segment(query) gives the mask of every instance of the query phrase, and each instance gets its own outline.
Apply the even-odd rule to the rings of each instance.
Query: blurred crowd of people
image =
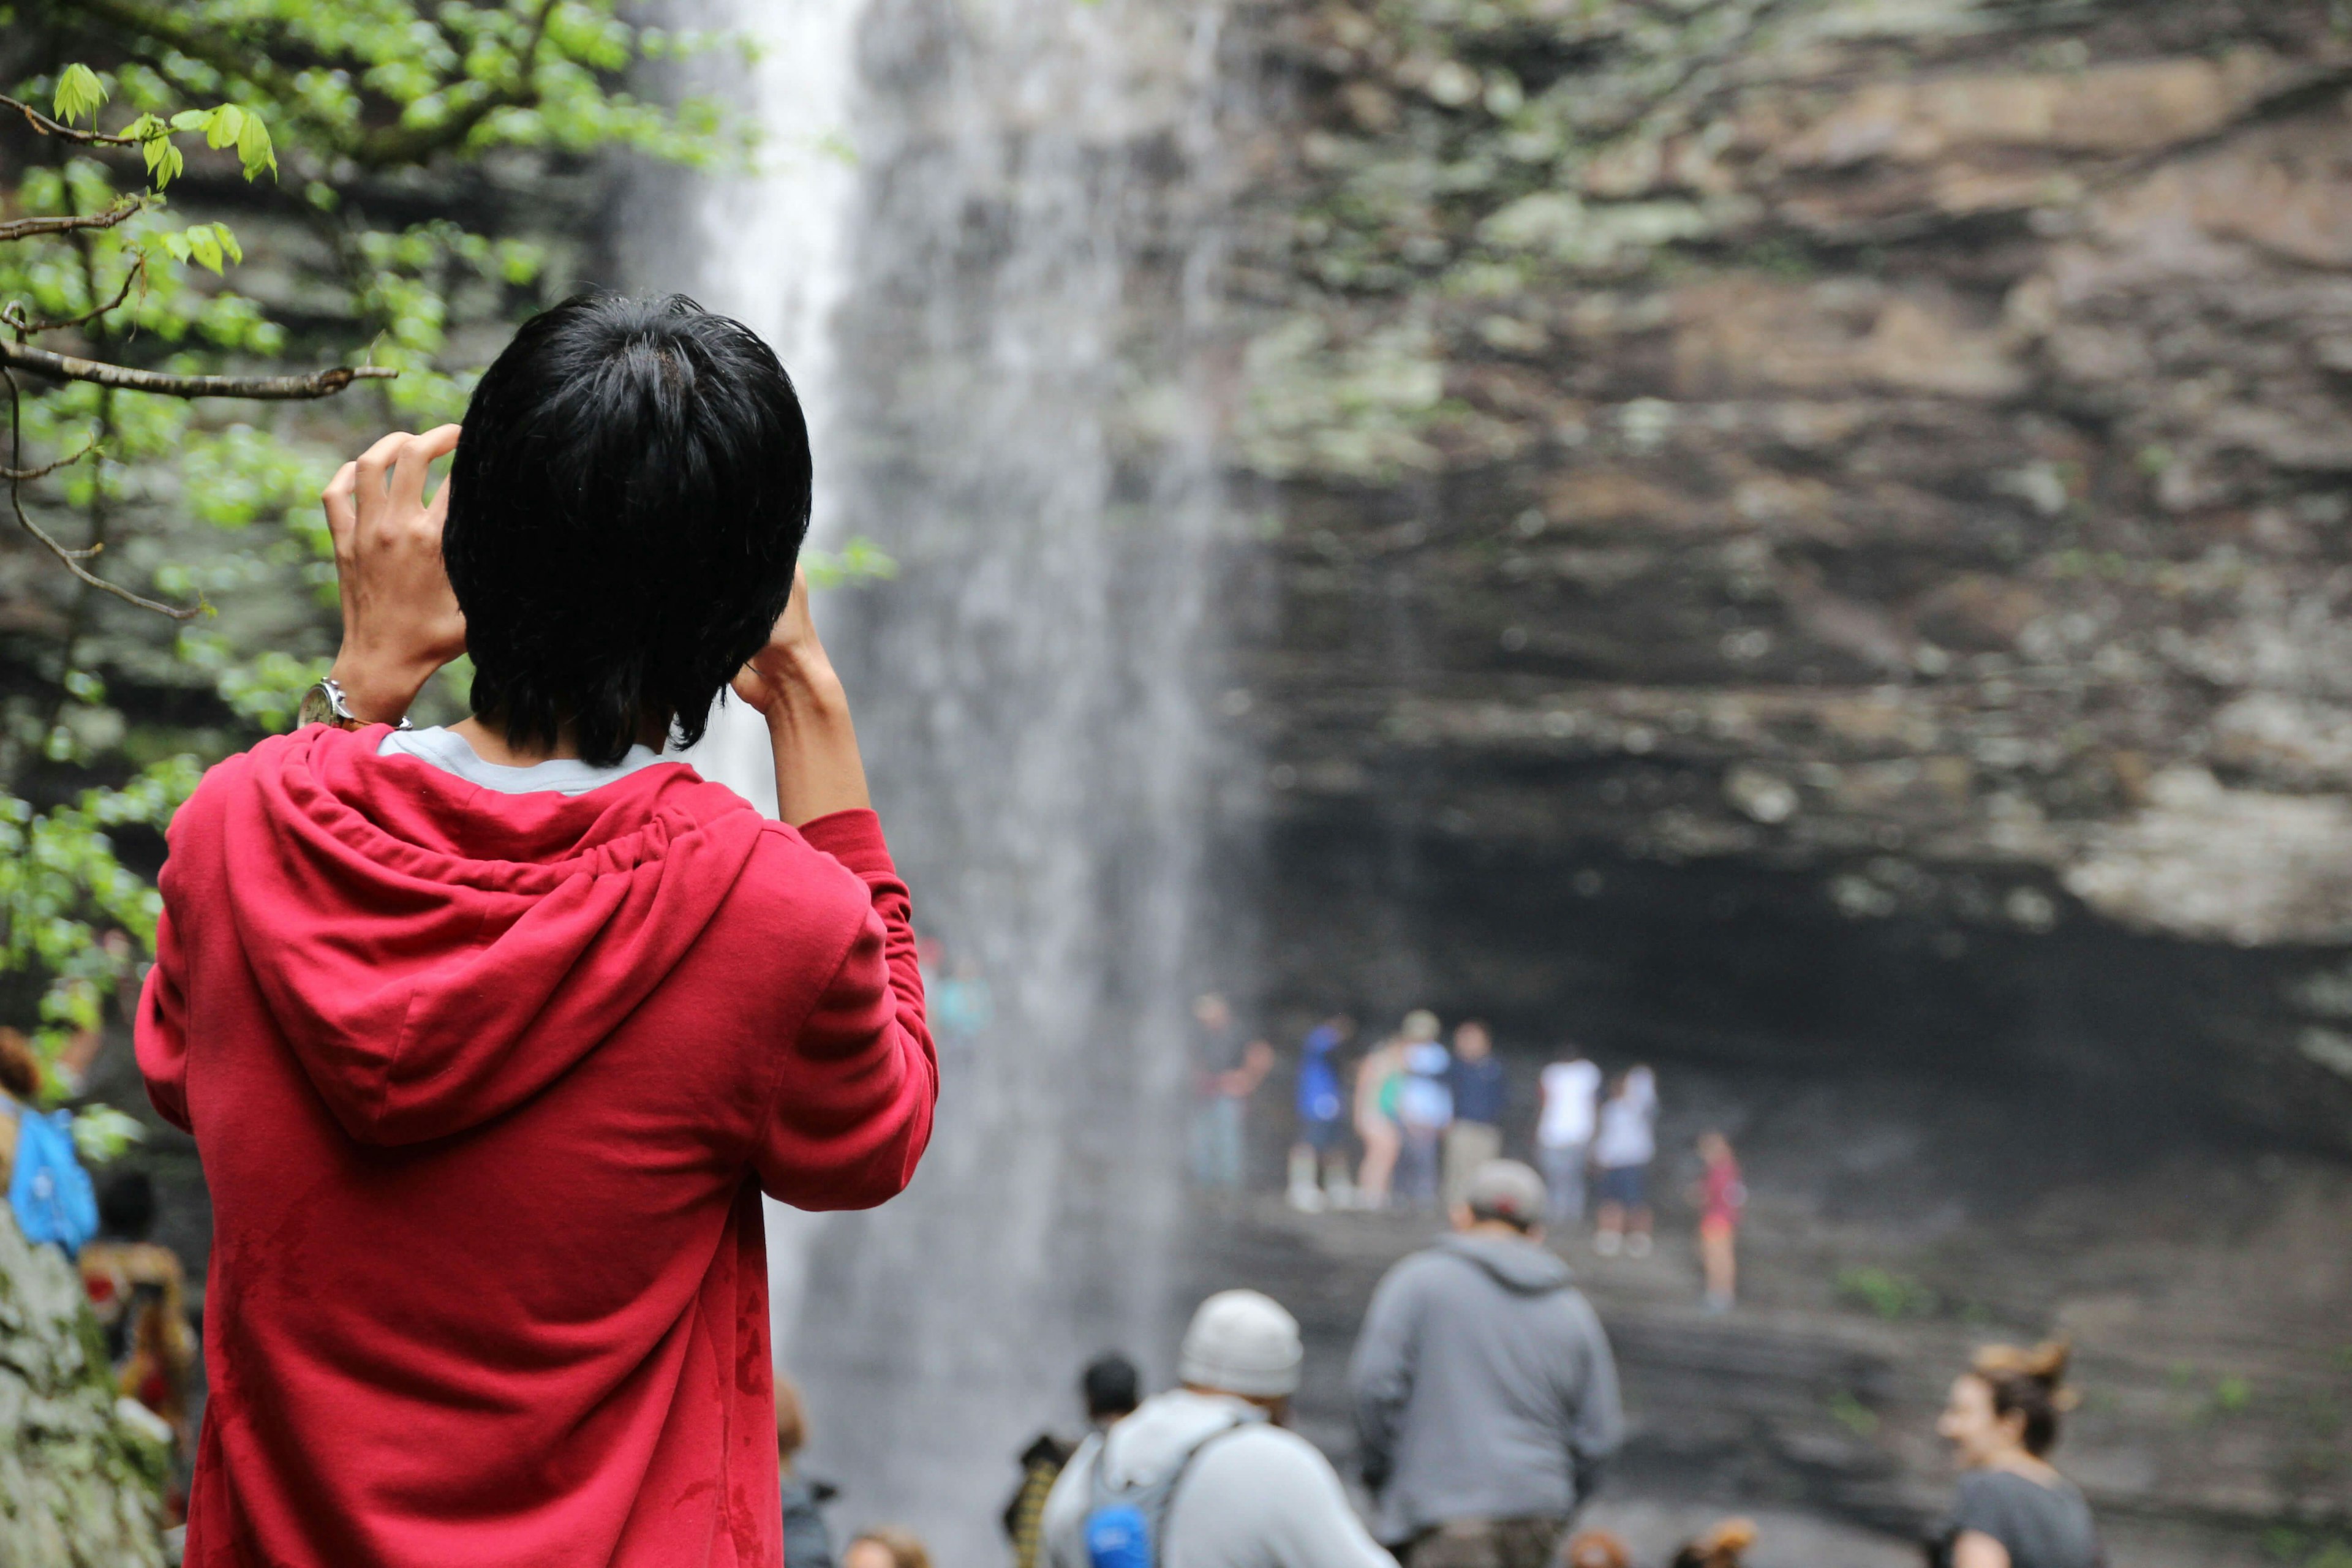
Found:
[[[1299,1211],[1441,1212],[1458,1203],[1473,1173],[1505,1152],[1515,1087],[1486,1023],[1468,1018],[1454,1026],[1449,1045],[1435,1013],[1415,1008],[1391,1033],[1354,1053],[1355,1020],[1339,1013],[1316,1022],[1300,1043],[1286,1192]],[[1572,1045],[1539,1071],[1529,1156],[1546,1183],[1546,1221],[1559,1234],[1592,1217],[1594,1248],[1602,1256],[1646,1257],[1653,1247],[1652,1168],[1657,1160],[1658,1081],[1652,1068],[1635,1062],[1610,1076]],[[1247,1122],[1253,1102],[1276,1068],[1276,1052],[1266,1039],[1244,1037],[1228,1000],[1212,992],[1196,999],[1192,1172],[1197,1186],[1211,1193],[1237,1194],[1246,1186]],[[1703,1173],[1692,1191],[1709,1309],[1728,1310],[1737,1289],[1736,1237],[1748,1196],[1736,1156],[1725,1133],[1709,1129],[1695,1143]]]
[[[1200,1303],[1180,1344],[1174,1384],[1151,1394],[1133,1359],[1109,1352],[1087,1364],[1078,1383],[1086,1426],[1074,1438],[1043,1432],[1017,1456],[1018,1479],[1001,1519],[1015,1568],[1633,1568],[1638,1557],[1616,1533],[1577,1527],[1627,1436],[1614,1356],[1599,1318],[1545,1237],[1558,1197],[1530,1164],[1489,1157],[1461,1176],[1444,1234],[1389,1268],[1365,1307],[1346,1371],[1357,1494],[1323,1450],[1289,1428],[1307,1356],[1297,1320],[1280,1302],[1253,1289],[1223,1289]],[[2066,1407],[2064,1345],[1987,1348],[1954,1383],[1938,1426],[1963,1471],[1953,1507],[1924,1542],[1928,1568],[2102,1568],[2103,1553],[2084,1495],[2046,1460]],[[805,1427],[798,1394],[780,1379],[777,1408],[791,1568],[930,1568],[924,1546],[903,1529],[868,1529],[835,1556],[821,1511],[832,1490],[796,1474]],[[1727,1518],[1672,1550],[1660,1568],[1738,1568],[1760,1532],[1748,1518]]]

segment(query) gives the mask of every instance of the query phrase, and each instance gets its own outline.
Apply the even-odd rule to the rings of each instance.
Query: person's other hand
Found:
[[[731,689],[764,718],[770,733],[778,786],[778,812],[782,820],[797,826],[835,812],[868,806],[869,797],[846,695],[814,626],[804,574],[796,569],[792,594],[765,646],[735,675]]]
[[[797,567],[788,605],[772,629],[769,641],[734,678],[732,690],[773,725],[794,705],[845,703],[840,683],[814,626],[804,571]]]
[[[393,721],[402,717],[426,679],[466,650],[465,623],[443,565],[441,541],[452,487],[446,481],[428,503],[424,493],[430,464],[457,447],[461,426],[451,423],[422,434],[389,434],[338,472],[320,497],[334,546],[344,627],[342,646],[332,671],[355,715],[372,721]]]

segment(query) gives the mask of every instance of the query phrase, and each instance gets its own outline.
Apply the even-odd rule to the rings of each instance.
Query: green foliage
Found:
[[[1937,1294],[1914,1277],[1869,1264],[1842,1268],[1834,1279],[1834,1289],[1840,1299],[1890,1321],[1935,1314],[1940,1304]]]
[[[94,121],[98,110],[110,96],[100,79],[85,65],[75,63],[67,66],[59,74],[53,97],[54,110],[58,120],[69,126],[84,119]]]
[[[73,1037],[100,1026],[104,995],[133,978],[139,955],[152,952],[161,894],[118,861],[110,834],[131,825],[159,830],[192,790],[202,770],[194,757],[180,756],[142,770],[121,786],[90,788],[68,804],[41,812],[17,795],[0,790],[0,973],[29,971],[45,978],[33,1039],[45,1064],[53,1064]]]
[[[2261,1538],[2262,1551],[2269,1561],[2293,1568],[2352,1568],[2352,1538],[2330,1531],[2304,1529],[2283,1523],[2265,1528]]]
[[[153,941],[158,893],[118,858],[119,835],[159,832],[217,752],[283,727],[332,647],[332,556],[316,499],[336,466],[391,422],[421,428],[461,411],[495,332],[452,337],[458,326],[519,319],[569,286],[542,244],[497,228],[499,202],[474,204],[478,221],[413,218],[417,170],[502,161],[491,184],[538,161],[621,150],[691,165],[740,157],[753,133],[709,101],[654,105],[626,90],[637,63],[697,54],[722,39],[640,26],[609,0],[33,0],[11,19],[64,51],[11,90],[91,142],[54,134],[0,184],[11,217],[134,213],[113,225],[0,244],[0,301],[17,328],[59,323],[73,353],[172,373],[270,374],[362,362],[398,369],[398,378],[319,405],[203,404],[76,383],[22,384],[16,467],[70,461],[18,491],[30,517],[66,544],[102,546],[91,564],[125,587],[229,612],[173,631],[64,576],[45,584],[54,631],[0,647],[0,1024],[28,1027],[59,1093],[58,1055],[135,976]],[[112,703],[131,686],[206,691],[222,717],[197,730],[142,731]],[[299,268],[287,321],[236,281],[248,246],[267,235]],[[223,531],[173,561],[136,537],[161,512]],[[78,1131],[94,1159],[120,1150],[135,1123],[89,1110]],[[814,568],[845,577],[887,574],[888,560],[858,542]],[[204,204],[242,178],[235,229]]]
[[[1851,1393],[1840,1389],[1826,1400],[1826,1408],[1830,1415],[1856,1437],[1866,1440],[1874,1436],[1880,1425],[1879,1415]]]
[[[862,581],[887,580],[897,576],[898,562],[869,541],[861,537],[852,537],[838,552],[804,547],[800,561],[811,585],[819,589]]]

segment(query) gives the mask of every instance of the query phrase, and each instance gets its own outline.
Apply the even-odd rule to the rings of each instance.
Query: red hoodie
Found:
[[[806,1209],[866,1207],[901,1191],[928,1140],[937,1087],[904,889],[872,812],[839,812],[793,830],[678,763],[650,765],[581,795],[498,794],[411,757],[375,754],[385,731],[308,727],[215,767],[172,824],[158,951],[138,1022],[138,1057],[158,1110],[195,1135],[215,1215],[204,1327],[210,1395],[194,1475],[185,1561],[214,1565],[779,1564],[782,1554],[760,1190]]]

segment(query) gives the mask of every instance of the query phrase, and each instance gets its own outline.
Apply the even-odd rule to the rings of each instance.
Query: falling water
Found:
[[[783,349],[811,407],[820,469],[819,539],[868,536],[899,563],[894,582],[832,594],[819,617],[854,697],[879,809],[916,895],[918,926],[988,987],[993,1018],[969,1039],[946,1035],[939,1134],[910,1193],[878,1214],[772,1225],[782,1359],[806,1386],[817,1436],[808,1468],[845,1486],[839,1522],[910,1522],[953,1564],[986,1562],[1016,1450],[1040,1426],[1072,1426],[1075,1372],[1089,1354],[1115,1345],[1157,1363],[1168,1336],[1182,1092],[1182,1021],[1210,756],[1199,711],[1207,559],[1219,518],[1203,368],[1218,255],[1214,0],[709,0],[698,19],[766,35],[749,88],[775,148],[762,177],[708,186],[684,247],[640,268],[643,282],[685,287],[755,323]],[[709,766],[758,784],[757,748],[720,736]]]

